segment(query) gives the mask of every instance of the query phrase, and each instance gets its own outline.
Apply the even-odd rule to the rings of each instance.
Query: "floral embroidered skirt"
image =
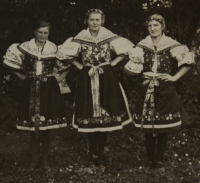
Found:
[[[73,119],[73,127],[77,129],[80,132],[97,132],[97,131],[101,132],[117,130],[122,129],[124,125],[133,122],[129,111],[128,106],[127,100],[124,91],[119,83],[117,74],[114,68],[110,65],[104,65],[100,67],[101,71],[98,75],[98,85],[99,89],[97,90],[93,86],[91,77],[89,76],[89,72],[92,68],[88,66],[84,66],[80,73],[78,80],[77,87],[76,97],[75,102],[75,113]],[[95,104],[94,100],[97,99]],[[99,107],[97,104],[99,101]],[[96,80],[93,84],[95,85]]]
[[[23,85],[21,91],[21,98],[19,106],[18,116],[17,123],[17,128],[21,130],[35,131],[36,130],[45,130],[58,128],[67,126],[66,117],[64,116],[63,109],[63,105],[60,90],[57,81],[55,77],[51,76],[52,77],[47,77],[47,81],[43,81],[36,79],[27,77],[23,82]]]
[[[186,119],[187,117],[185,113],[181,102],[178,95],[175,90],[172,82],[165,82],[161,80],[157,80],[159,81],[159,85],[158,86],[154,86],[154,89],[153,96],[147,97],[147,92],[149,85],[150,84],[144,84],[146,79],[142,78],[140,78],[138,82],[138,85],[136,93],[136,97],[135,110],[133,116],[133,120],[134,122],[136,127],[141,128],[146,132],[153,133],[162,133],[180,129],[182,122],[187,120]],[[149,102],[145,101],[145,98],[149,100]],[[144,106],[144,105],[146,102],[146,110]],[[151,97],[153,101],[153,106],[152,104]]]

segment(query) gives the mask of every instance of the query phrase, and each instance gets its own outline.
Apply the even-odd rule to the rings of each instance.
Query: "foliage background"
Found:
[[[171,8],[158,7],[157,4],[165,1],[162,0],[143,0],[139,1],[135,0],[71,0],[1,0],[0,13],[0,54],[1,62],[3,62],[3,56],[9,46],[13,43],[20,43],[29,40],[33,37],[33,32],[34,22],[39,19],[44,19],[50,22],[52,26],[50,37],[49,39],[58,45],[62,44],[66,39],[77,34],[81,29],[86,28],[83,23],[84,13],[90,8],[101,8],[104,12],[106,16],[106,22],[105,27],[122,36],[127,38],[135,44],[146,36],[148,35],[146,28],[144,25],[146,18],[153,13],[159,13],[165,17],[167,27],[166,34],[170,36],[191,48],[199,50],[199,34],[195,34],[198,28],[200,20],[198,13],[200,7],[200,3],[195,0],[173,0]],[[1,63],[0,68],[0,126],[7,130],[13,130],[15,122],[15,117],[17,110],[18,94],[21,82],[14,76],[8,77],[4,77],[9,75],[11,72],[4,68]],[[200,79],[198,66],[195,66],[183,79],[176,83],[178,92],[182,99],[184,106],[190,117],[192,117],[192,121],[196,121],[198,119],[200,106],[199,103]],[[133,107],[134,97],[135,82],[137,82],[137,78],[131,77],[122,72],[124,62],[117,67],[122,83],[124,86],[130,102],[130,106]],[[149,11],[144,11],[141,4],[145,3],[152,4],[152,2],[156,2]],[[70,75],[76,80],[76,72],[72,71]]]
[[[131,125],[127,126],[123,131],[115,132],[109,134],[108,145],[109,170],[104,174],[98,173],[92,177],[79,169],[84,170],[84,165],[87,158],[86,134],[78,134],[73,130],[69,128],[59,130],[54,132],[50,155],[50,161],[54,168],[51,172],[46,172],[40,169],[33,171],[25,170],[29,163],[28,134],[16,132],[13,136],[7,135],[15,131],[15,121],[18,105],[21,81],[13,75],[0,63],[0,165],[0,182],[6,183],[17,182],[21,182],[76,183],[80,182],[113,183],[119,182],[124,183],[132,182],[143,183],[171,182],[190,183],[199,183],[200,179],[200,155],[199,146],[200,142],[199,127],[200,117],[199,113],[200,109],[200,68],[198,64],[191,69],[188,74],[175,84],[177,91],[180,96],[189,117],[187,123],[181,133],[172,135],[169,140],[168,147],[166,151],[166,160],[167,172],[164,177],[158,174],[146,174],[141,167],[144,163],[144,156],[145,152],[143,138],[142,134]],[[106,16],[106,22],[105,27],[122,36],[127,38],[135,44],[149,34],[144,25],[146,18],[153,13],[159,13],[165,17],[167,29],[166,34],[186,45],[197,53],[197,60],[199,60],[200,44],[200,25],[200,18],[199,14],[200,6],[200,1],[194,0],[172,0],[172,5],[170,8],[158,7],[157,3],[165,2],[162,0],[70,0],[0,0],[0,54],[1,62],[3,62],[3,56],[10,45],[14,43],[20,43],[31,39],[33,35],[33,30],[34,22],[39,19],[44,19],[50,22],[52,26],[50,40],[58,45],[62,44],[66,39],[76,34],[85,27],[83,20],[85,11],[91,8],[99,8],[103,10]],[[121,82],[125,89],[132,110],[134,107],[134,99],[135,85],[138,79],[123,72],[123,62],[117,66]],[[72,114],[72,106],[73,100],[72,96],[63,96],[68,117],[70,118]],[[148,11],[144,11],[142,7],[144,3],[151,4],[149,3],[156,2],[152,9]],[[72,79],[75,84],[77,72],[74,68],[70,73],[68,80]]]

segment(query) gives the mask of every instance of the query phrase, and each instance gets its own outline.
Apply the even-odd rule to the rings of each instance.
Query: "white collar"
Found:
[[[167,36],[166,37],[164,33],[161,37],[157,46],[157,51],[161,51],[166,49],[169,48],[180,45],[180,43]],[[154,51],[155,51],[154,44],[150,35],[148,36],[140,42],[137,44],[142,47],[143,47],[143,46],[148,48]]]
[[[39,58],[40,57],[55,57],[56,52],[57,50],[57,48],[55,44],[47,40],[46,39],[46,43],[44,45],[42,53],[41,53],[36,44],[35,39],[36,38],[34,38],[29,41],[22,43],[19,47],[21,51],[37,57]]]
[[[100,27],[100,29],[96,38],[94,38],[91,34],[89,30],[89,28],[87,28],[86,30],[82,30],[77,36],[76,35],[74,39],[78,39],[84,41],[92,42],[97,43],[113,37],[118,36],[107,29],[103,27]]]

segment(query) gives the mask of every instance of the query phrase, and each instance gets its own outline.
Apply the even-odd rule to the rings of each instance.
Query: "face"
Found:
[[[45,43],[48,38],[49,34],[49,28],[47,27],[41,27],[43,28],[39,28],[34,32],[35,34],[35,38],[36,42],[43,43]]]
[[[161,24],[158,22],[154,20],[153,20],[149,22],[148,25],[148,29],[149,33],[151,36],[151,37],[155,38],[161,36],[162,34],[163,29]]]
[[[101,27],[102,19],[102,15],[99,13],[91,13],[88,18],[88,26],[91,31],[99,31],[100,27]]]

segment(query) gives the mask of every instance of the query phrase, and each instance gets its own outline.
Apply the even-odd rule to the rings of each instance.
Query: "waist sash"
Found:
[[[92,67],[89,71],[88,73],[91,79],[91,87],[93,103],[93,117],[101,117],[101,111],[100,100],[99,83],[99,75],[104,73],[104,70],[100,67],[102,66],[110,64],[110,63],[105,62],[107,63],[103,63],[97,66],[92,66]]]

